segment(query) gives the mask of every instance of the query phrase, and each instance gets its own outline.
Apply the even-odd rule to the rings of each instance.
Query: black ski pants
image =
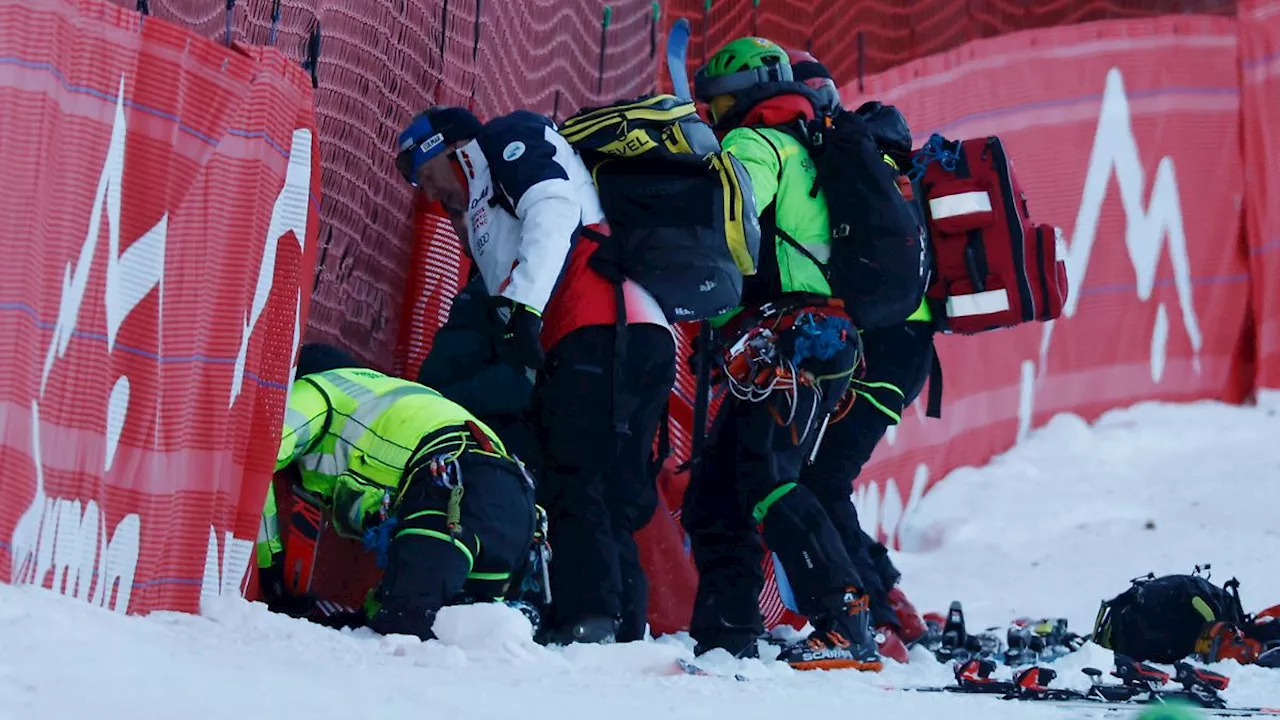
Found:
[[[845,417],[828,427],[825,439],[813,463],[804,468],[801,479],[825,508],[861,578],[870,599],[873,622],[877,625],[898,623],[887,596],[900,576],[888,557],[886,547],[861,529],[856,509],[851,500],[852,485],[890,425],[897,424],[902,413],[920,394],[932,368],[933,352],[932,331],[927,323],[915,321],[880,329],[863,331],[866,368],[863,377],[852,382],[858,397]]]
[[[675,377],[675,340],[667,328],[647,323],[628,326],[622,372],[623,386],[614,388],[615,327],[590,326],[571,331],[551,350],[534,391],[533,409],[543,450],[544,468],[537,499],[547,512],[552,556],[550,573],[553,602],[550,626],[558,629],[590,617],[611,617],[619,620],[617,641],[642,640],[647,616],[648,585],[633,535],[649,521],[657,507],[656,472],[653,450],[656,432],[668,407],[668,399]],[[615,427],[615,402],[620,403],[618,416],[626,420],[623,432]]]
[[[464,591],[477,597],[498,598],[504,594],[511,572],[525,559],[532,542],[534,527],[533,486],[513,461],[499,456],[468,450],[459,457],[458,464],[462,492],[458,505],[460,525],[454,529],[448,526],[451,490],[424,469],[412,470],[396,513],[394,536],[389,545],[387,567],[374,595],[381,606],[370,617],[369,626],[381,634],[413,634],[425,639],[433,637],[430,629],[437,611]]]
[[[808,361],[801,366],[819,379],[814,386],[801,385],[794,395],[795,413],[791,413],[791,397],[777,389],[761,402],[747,402],[730,396],[718,414],[708,444],[703,467],[686,490],[682,518],[700,577],[691,623],[691,634],[703,647],[723,647],[737,653],[763,631],[758,599],[763,585],[764,542],[776,554],[787,573],[801,612],[812,617],[835,612],[847,587],[862,587],[856,570],[820,499],[802,481],[802,468],[812,452],[823,422],[846,390],[857,358],[855,348],[848,346],[828,361]]]

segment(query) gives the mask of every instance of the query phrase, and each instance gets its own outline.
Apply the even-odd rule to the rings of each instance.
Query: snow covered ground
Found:
[[[753,718],[1057,718],[1082,716],[1081,712],[972,696],[897,693],[880,687],[946,683],[951,673],[919,650],[910,666],[891,666],[877,676],[852,672],[796,673],[775,664],[709,658],[704,665],[745,673],[751,682],[673,675],[673,659],[689,651],[678,639],[607,647],[541,648],[528,640],[528,626],[518,613],[496,606],[448,609],[438,622],[442,643],[337,632],[270,614],[259,605],[228,599],[201,618],[161,612],[146,618],[120,616],[41,590],[0,585],[0,719],[79,720],[83,718],[197,720],[372,718],[548,719]],[[971,630],[1024,615],[1067,617],[1078,633],[1088,631],[1100,600],[1121,592],[1133,575],[1189,571],[1194,564],[1212,563],[1217,581],[1238,575],[1247,611],[1280,602],[1280,522],[1275,521],[1280,489],[1280,418],[1270,411],[1208,404],[1139,407],[1109,414],[1091,428],[1073,417],[1060,417],[986,468],[958,470],[927,496],[904,533],[905,552],[897,554],[905,589],[922,609],[944,609],[953,598],[964,601]],[[1280,705],[1280,671],[1225,665],[1215,668],[1233,677],[1226,698],[1235,705]],[[1110,665],[1107,651],[1092,646],[1056,664],[1064,685],[1086,684],[1079,667]]]

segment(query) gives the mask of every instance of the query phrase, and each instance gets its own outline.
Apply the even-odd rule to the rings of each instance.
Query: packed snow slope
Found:
[[[910,666],[891,665],[881,674],[793,672],[779,664],[708,657],[703,665],[745,673],[750,682],[675,675],[672,659],[690,652],[682,638],[604,647],[541,648],[528,640],[528,626],[519,614],[500,606],[448,608],[437,623],[441,642],[333,631],[268,613],[260,605],[229,598],[196,617],[161,612],[145,618],[120,616],[40,589],[0,586],[0,718],[171,720],[408,718],[614,720],[826,717],[839,718],[1055,718],[1088,716],[1083,712],[974,696],[902,693],[882,687],[946,683],[950,672],[917,649]],[[1067,617],[1077,632],[1087,632],[1100,600],[1121,592],[1133,575],[1189,571],[1194,564],[1212,563],[1216,580],[1239,576],[1247,611],[1280,602],[1280,524],[1274,519],[1280,492],[1280,418],[1270,411],[1205,403],[1186,406],[1151,405],[1110,413],[1093,426],[1061,416],[985,468],[957,470],[930,493],[911,519],[897,561],[905,573],[904,588],[922,609],[944,609],[953,598],[964,602],[972,630],[1024,615]],[[1234,705],[1280,705],[1280,671],[1225,664],[1216,668],[1233,676],[1226,698]],[[1055,664],[1065,685],[1086,684],[1079,667],[1109,665],[1109,653],[1093,645]]]

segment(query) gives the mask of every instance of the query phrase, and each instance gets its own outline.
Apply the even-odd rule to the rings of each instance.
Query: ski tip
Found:
[[[679,27],[683,29],[688,30],[691,28],[690,21],[685,17],[680,17],[676,19],[672,27]]]

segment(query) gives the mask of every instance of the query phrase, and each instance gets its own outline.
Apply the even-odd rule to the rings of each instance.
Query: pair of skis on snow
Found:
[[[996,695],[1002,699],[1046,703],[1054,706],[1102,711],[1131,711],[1135,706],[1158,705],[1179,702],[1198,708],[1202,713],[1213,716],[1245,716],[1280,715],[1280,708],[1228,708],[1219,693],[1229,685],[1228,677],[1182,662],[1176,663],[1173,675],[1151,665],[1117,654],[1112,676],[1119,679],[1118,683],[1102,682],[1102,670],[1087,667],[1082,670],[1093,681],[1088,691],[1050,687],[1057,674],[1054,670],[1039,666],[1031,666],[1016,672],[1011,680],[1000,680],[990,677],[997,664],[991,659],[972,659],[956,665],[956,685],[936,688],[900,688],[907,691],[926,692],[949,692]]]
[[[1280,708],[1228,708],[1219,693],[1228,686],[1230,680],[1226,676],[1181,662],[1175,663],[1173,674],[1120,654],[1114,655],[1115,668],[1111,673],[1120,683],[1103,683],[1101,670],[1086,667],[1082,670],[1092,681],[1088,691],[1049,687],[1057,675],[1056,671],[1038,664],[1015,662],[1036,655],[1029,646],[1015,648],[1013,642],[1004,653],[1006,663],[1028,665],[1014,672],[1012,680],[997,680],[991,677],[996,667],[998,654],[987,640],[968,633],[961,604],[956,600],[950,606],[935,655],[941,662],[954,661],[956,685],[936,689],[906,688],[921,691],[939,691],[997,695],[1004,699],[1034,701],[1076,707],[1099,709],[1114,708],[1118,710],[1140,705],[1157,704],[1180,701],[1195,705],[1208,714],[1224,716],[1280,715]],[[1060,622],[1062,639],[1073,651],[1083,644],[1083,639],[1066,632],[1065,622]],[[1059,629],[1055,627],[1049,634],[1053,635]]]
[[[913,687],[883,687],[884,690],[930,693],[956,693],[990,695],[1005,700],[1043,703],[1057,707],[1104,712],[1132,712],[1136,707],[1180,702],[1197,707],[1204,714],[1212,716],[1280,716],[1280,708],[1229,708],[1219,693],[1230,685],[1227,677],[1183,662],[1175,663],[1173,675],[1149,664],[1136,661],[1123,655],[1116,655],[1112,676],[1120,681],[1115,683],[1102,682],[1102,670],[1087,667],[1082,670],[1091,680],[1091,687],[1085,691],[1050,686],[1058,674],[1050,668],[1034,665],[1018,670],[1009,681],[991,677],[998,664],[992,656],[970,657],[955,661],[956,685]],[[942,631],[943,644],[958,647],[965,647],[963,611],[958,602],[952,604]],[[677,666],[684,674],[706,677],[727,677],[721,673],[709,671],[689,660],[677,659]],[[746,676],[739,673],[731,676],[738,681],[749,681]]]
[[[1218,693],[1229,685],[1228,677],[1180,662],[1176,664],[1174,676],[1158,668],[1117,654],[1116,668],[1111,674],[1121,681],[1117,683],[1103,683],[1101,670],[1084,667],[1083,672],[1091,678],[1092,684],[1088,691],[1050,687],[1057,674],[1053,669],[1037,666],[1028,667],[1016,673],[1010,681],[991,678],[997,664],[991,659],[973,659],[956,664],[956,685],[915,687],[883,687],[884,690],[930,693],[941,692],[989,695],[1008,700],[1043,703],[1057,707],[1104,712],[1131,712],[1137,707],[1181,702],[1199,708],[1202,713],[1212,716],[1237,717],[1280,715],[1280,708],[1229,708]],[[685,674],[706,677],[728,677],[719,673],[710,671],[686,659],[677,659],[678,668]],[[741,674],[733,674],[734,680],[746,682],[748,678]]]

